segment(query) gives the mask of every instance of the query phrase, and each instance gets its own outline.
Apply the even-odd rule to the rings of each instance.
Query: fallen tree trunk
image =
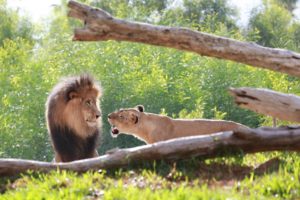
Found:
[[[182,138],[175,139],[156,143],[132,148],[117,150],[111,153],[95,158],[76,161],[68,163],[52,163],[14,159],[0,159],[0,175],[11,175],[21,173],[30,170],[45,172],[52,170],[62,169],[63,170],[70,170],[78,172],[83,172],[89,170],[93,170],[106,169],[124,166],[133,163],[158,160],[175,160],[186,159],[197,156],[208,157],[215,157],[217,156],[235,154],[241,151],[245,153],[251,153],[277,150],[300,151],[300,127],[284,127],[280,128],[261,128],[243,132],[226,132],[209,135],[205,135]]]
[[[244,42],[208,34],[184,28],[174,27],[159,26],[143,23],[131,22],[115,18],[108,13],[100,9],[93,8],[83,4],[73,1],[69,1],[68,6],[70,9],[68,16],[84,20],[85,28],[75,29],[73,40],[88,41],[112,40],[123,41],[138,42],[155,45],[175,48],[181,50],[191,51],[202,55],[231,60],[250,65],[286,73],[291,75],[300,76],[300,54],[288,50],[267,48],[258,45],[254,43]]]
[[[235,99],[235,103],[239,105],[240,107],[249,109],[253,111],[258,113],[275,117],[282,120],[292,121],[296,122],[300,122],[300,97],[290,94],[286,94],[277,92],[267,89],[257,89],[251,88],[244,87],[235,89],[233,88],[229,89],[230,93]]]

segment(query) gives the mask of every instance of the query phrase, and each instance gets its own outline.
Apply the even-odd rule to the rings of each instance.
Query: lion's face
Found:
[[[127,133],[132,132],[137,126],[139,122],[139,120],[144,108],[141,106],[137,106],[136,108],[124,109],[120,109],[120,110],[109,114],[108,116],[108,120],[112,127],[111,132],[113,137],[117,137],[120,132]]]
[[[81,111],[83,115],[85,121],[89,127],[96,127],[98,126],[99,118],[101,115],[101,113],[98,104],[97,99],[92,97],[87,97],[81,101]]]
[[[101,112],[99,106],[98,94],[97,91],[89,90],[82,93],[71,93],[70,95],[70,99],[67,103],[66,108],[64,112],[64,116],[66,120],[70,127],[73,127],[79,134],[86,135],[90,134],[101,126]]]

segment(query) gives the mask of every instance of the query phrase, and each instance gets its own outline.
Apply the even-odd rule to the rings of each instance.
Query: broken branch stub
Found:
[[[300,122],[300,97],[292,94],[286,94],[278,92],[273,91],[268,89],[259,89],[243,87],[241,88],[229,88],[230,93],[234,98],[236,104],[243,108],[245,108],[261,114],[268,115],[283,120],[298,122]]]

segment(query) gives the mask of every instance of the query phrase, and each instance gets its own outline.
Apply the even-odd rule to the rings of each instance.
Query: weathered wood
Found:
[[[117,150],[97,158],[76,161],[68,163],[52,163],[14,159],[0,159],[0,175],[11,175],[24,172],[28,170],[47,172],[51,170],[64,169],[79,172],[83,172],[89,170],[93,170],[106,169],[125,166],[131,163],[159,160],[179,160],[197,156],[210,157],[221,156],[225,151],[227,156],[228,154],[240,152],[241,150],[245,153],[251,153],[267,151],[279,150],[300,151],[300,127],[285,127],[281,128],[267,128],[251,129],[251,131],[234,133],[232,132],[226,132],[207,135],[195,136],[170,140],[142,146],[131,148]]]
[[[267,89],[257,89],[251,88],[244,87],[235,89],[233,88],[229,89],[230,93],[235,99],[236,104],[243,108],[246,108],[258,113],[271,116],[283,120],[298,122],[300,122],[300,97],[292,94],[286,94],[277,92]]]
[[[254,43],[244,42],[200,32],[184,28],[177,27],[157,26],[144,23],[132,22],[115,18],[103,10],[91,7],[75,1],[69,1],[68,6],[70,9],[68,16],[84,21],[85,27],[80,29],[75,29],[74,40],[85,41],[100,41],[111,40],[137,42],[174,48],[181,50],[189,51],[197,53],[201,55],[231,60],[250,65],[286,73],[291,75],[300,76],[300,54],[295,52],[281,49],[276,49],[260,46]]]

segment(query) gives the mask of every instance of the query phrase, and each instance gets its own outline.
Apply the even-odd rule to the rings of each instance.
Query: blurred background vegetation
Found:
[[[99,149],[102,155],[108,149],[119,147],[129,147],[144,144],[131,136],[123,135],[114,140],[110,135],[110,127],[107,121],[107,114],[119,108],[133,107],[138,104],[143,104],[147,112],[163,113],[173,117],[179,117],[194,118],[198,117],[223,119],[236,121],[252,127],[271,125],[272,119],[237,107],[228,93],[227,88],[245,86],[263,88],[269,88],[280,92],[300,94],[299,79],[294,77],[233,62],[211,58],[172,49],[158,47],[135,43],[110,41],[106,42],[75,42],[71,40],[74,27],[81,26],[79,21],[67,18],[66,0],[62,0],[61,5],[55,7],[52,16],[41,24],[34,23],[14,10],[8,8],[6,0],[0,0],[0,143],[0,157],[32,159],[51,161],[53,154],[46,128],[44,115],[46,98],[53,86],[64,76],[77,75],[83,72],[88,72],[101,82],[104,89],[104,94],[101,103],[103,114],[103,134],[102,143]],[[293,14],[297,0],[265,0],[262,5],[252,10],[249,23],[242,27],[237,25],[237,8],[230,6],[227,0],[183,0],[181,6],[171,6],[174,0],[118,0],[114,1],[106,0],[86,0],[81,2],[102,8],[120,18],[170,26],[179,26],[245,41],[252,41],[265,46],[300,51],[300,21]],[[281,120],[278,124],[286,124]]]

